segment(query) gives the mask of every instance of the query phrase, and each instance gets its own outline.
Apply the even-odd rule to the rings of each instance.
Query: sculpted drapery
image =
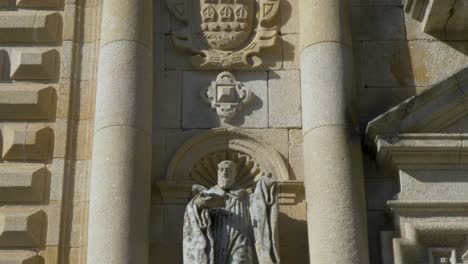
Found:
[[[277,229],[277,221],[278,209],[275,184],[270,177],[262,176],[253,189],[234,189],[235,177],[237,173],[236,164],[231,161],[224,161],[218,164],[218,184],[209,189],[200,185],[193,185],[194,198],[187,205],[184,218],[183,243],[183,254],[184,264],[279,264]]]

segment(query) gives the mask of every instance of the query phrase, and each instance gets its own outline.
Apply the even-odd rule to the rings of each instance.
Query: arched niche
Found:
[[[238,166],[239,172],[236,182],[237,187],[247,188],[252,187],[259,178],[264,175],[271,175],[273,179],[279,183],[281,189],[285,190],[292,189],[297,190],[297,187],[302,187],[302,183],[289,180],[289,172],[287,164],[281,155],[270,145],[266,143],[258,137],[241,129],[233,128],[217,128],[193,137],[184,143],[176,152],[169,163],[166,175],[166,180],[157,183],[160,190],[166,203],[179,203],[186,202],[191,194],[191,186],[195,183],[210,187],[216,184],[217,176],[217,165],[220,161],[228,159],[234,161]]]

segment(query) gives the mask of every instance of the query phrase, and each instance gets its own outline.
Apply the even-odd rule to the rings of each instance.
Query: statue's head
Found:
[[[224,160],[218,164],[218,186],[222,188],[223,189],[229,189],[234,185],[235,179],[237,175],[237,165],[232,161],[228,160]]]

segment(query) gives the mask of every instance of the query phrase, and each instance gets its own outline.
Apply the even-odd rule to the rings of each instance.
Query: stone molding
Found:
[[[166,0],[167,5],[173,17],[184,24],[183,28],[172,32],[172,38],[176,47],[190,51],[193,55],[190,61],[195,68],[203,70],[228,69],[254,69],[262,65],[262,59],[256,55],[264,48],[273,46],[278,38],[278,27],[271,22],[279,12],[280,0],[239,1],[223,2],[204,0],[191,1],[187,0]]]
[[[466,214],[465,221],[461,221],[453,222],[448,219],[436,221],[425,219],[419,223],[412,221],[406,222],[401,225],[401,233],[402,238],[393,239],[394,254],[395,264],[416,263],[421,263],[421,260],[426,261],[423,263],[444,263],[442,259],[445,258],[445,263],[452,264],[464,264],[468,263],[468,254],[466,242],[468,239],[468,226],[466,223]],[[434,246],[434,238],[442,236],[446,238],[445,245],[441,244],[439,240],[438,246]],[[434,254],[436,250],[440,253],[446,252],[446,254]],[[465,213],[467,208],[465,206]]]
[[[465,128],[459,129],[460,133],[446,133],[453,125],[467,117],[468,68],[436,84],[421,94],[410,98],[368,123],[367,131],[367,141],[375,150],[378,162],[383,168],[389,169],[399,177],[400,191],[393,200],[386,202],[394,215],[394,222],[398,237],[393,239],[393,255],[395,264],[412,263],[444,263],[455,264],[468,263],[468,197],[465,192],[468,181],[466,177],[468,170],[468,135]]]
[[[377,152],[377,158],[380,163],[390,163],[399,168],[415,168],[420,167],[427,168],[443,167],[449,165],[464,166],[468,165],[468,134],[443,134],[429,133],[421,134],[415,133],[413,134],[401,134],[397,136],[385,137],[377,136],[375,141]]]
[[[427,33],[434,35],[443,39],[460,40],[464,40],[468,39],[468,6],[465,1],[449,0],[406,0],[404,9],[409,16],[421,23],[422,30]]]
[[[253,94],[248,88],[242,85],[242,83],[237,81],[232,73],[224,71],[220,73],[208,88],[202,90],[201,97],[206,103],[211,105],[211,108],[215,109],[218,115],[223,122],[230,123],[236,115],[236,113],[241,111],[244,105],[248,104],[252,100]]]

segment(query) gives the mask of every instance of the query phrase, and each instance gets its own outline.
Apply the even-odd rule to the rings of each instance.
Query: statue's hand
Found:
[[[194,202],[197,207],[202,208],[209,208],[224,207],[225,203],[225,199],[224,196],[215,195],[204,193],[206,192],[201,192],[200,195],[195,198]]]

